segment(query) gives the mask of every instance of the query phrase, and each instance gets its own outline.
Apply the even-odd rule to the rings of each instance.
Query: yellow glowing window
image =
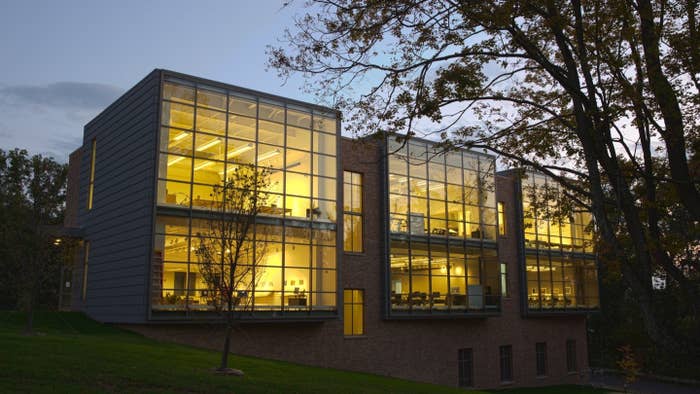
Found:
[[[96,147],[96,140],[93,138],[91,146],[90,172],[88,192],[87,210],[91,210],[93,205],[94,181],[95,179],[95,169]]]
[[[348,171],[344,171],[344,251],[349,252],[361,253],[363,249],[362,202],[362,174]]]
[[[503,202],[499,202],[497,203],[498,215],[498,225],[499,235],[504,236],[506,235],[506,226],[505,211],[505,207]]]
[[[344,336],[357,336],[364,335],[364,291],[359,289],[344,289]]]

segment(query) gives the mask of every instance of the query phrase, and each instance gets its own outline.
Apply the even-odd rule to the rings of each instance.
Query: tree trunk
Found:
[[[223,371],[228,368],[228,359],[230,348],[230,343],[232,331],[233,328],[231,324],[227,324],[226,329],[226,333],[224,346],[222,354],[221,363],[219,370]]]
[[[658,27],[655,22],[652,4],[649,0],[639,0],[639,12],[641,37],[650,89],[658,103],[665,126],[665,132],[660,133],[665,143],[670,171],[674,187],[677,191],[680,201],[691,215],[694,220],[700,220],[700,195],[691,178],[686,155],[687,148],[686,143],[683,116],[675,92],[662,67],[659,45],[660,38],[657,33]],[[697,43],[690,43],[691,47]]]
[[[626,283],[634,295],[647,334],[653,343],[663,348],[665,352],[679,353],[683,350],[679,343],[668,331],[663,325],[658,314],[655,313],[653,305],[652,294],[650,283],[651,277],[639,277],[630,263],[622,261],[621,266],[623,277],[623,283]]]
[[[32,335],[34,332],[33,326],[34,322],[34,303],[31,295],[27,300],[26,308],[27,318],[25,326],[25,335]]]

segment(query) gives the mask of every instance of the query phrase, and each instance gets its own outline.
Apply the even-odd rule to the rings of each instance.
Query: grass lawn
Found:
[[[245,377],[218,376],[210,372],[220,359],[217,352],[168,343],[159,342],[95,322],[77,313],[38,313],[35,320],[39,336],[22,336],[23,316],[15,312],[0,312],[0,393],[29,392],[33,393],[50,392],[82,393],[99,392],[176,393],[403,393],[464,393],[468,391],[453,388],[412,382],[366,374],[303,366],[289,363],[247,357],[231,356],[230,365],[245,371]],[[507,390],[506,393],[539,393],[548,394],[565,393],[584,394],[605,392],[582,387],[561,387]]]

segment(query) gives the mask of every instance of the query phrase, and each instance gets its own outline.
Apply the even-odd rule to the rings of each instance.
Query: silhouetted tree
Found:
[[[64,209],[67,171],[67,167],[41,155],[29,156],[26,150],[15,149],[7,152],[0,150],[0,260],[3,265],[0,276],[2,287],[10,290],[7,295],[18,306],[27,313],[26,333],[32,333],[34,310],[41,301],[48,296],[53,307],[58,288],[59,270],[64,256],[60,243],[56,241],[56,228],[62,224]]]
[[[268,203],[269,177],[269,170],[241,165],[230,172],[221,184],[215,186],[211,196],[213,200],[209,213],[203,224],[205,231],[197,233],[198,245],[196,251],[200,274],[207,287],[207,297],[210,303],[222,318],[225,325],[225,338],[221,361],[218,372],[241,373],[228,367],[228,357],[233,329],[242,314],[250,308],[254,293],[255,286],[263,275],[263,268],[259,266],[265,254],[267,226],[256,223],[257,216]]]
[[[605,276],[606,264],[618,264],[622,279],[635,302],[647,333],[655,343],[667,349],[688,354],[698,339],[679,337],[673,323],[660,318],[651,279],[655,272],[664,272],[671,286],[677,287],[684,300],[673,321],[700,328],[699,261],[680,257],[699,243],[700,195],[698,185],[700,135],[700,50],[697,0],[675,1],[628,0],[618,1],[553,0],[535,1],[400,0],[394,1],[317,0],[308,2],[309,12],[297,20],[295,28],[287,33],[285,47],[269,48],[270,64],[285,77],[296,71],[310,77],[308,88],[322,97],[332,97],[346,114],[346,129],[356,134],[383,133],[415,135],[417,128],[439,136],[445,149],[458,147],[483,148],[498,154],[506,164],[531,167],[556,179],[565,187],[567,198],[593,213],[600,238],[601,273]]]

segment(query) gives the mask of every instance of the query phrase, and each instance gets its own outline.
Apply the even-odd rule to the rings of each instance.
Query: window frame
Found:
[[[364,254],[365,249],[364,244],[364,210],[364,174],[356,171],[347,170],[343,170],[343,229],[344,233],[343,242],[343,252],[349,254]],[[360,229],[359,251],[355,247],[356,241],[354,237],[355,233],[353,230],[355,225],[351,225],[351,233],[353,235],[350,244],[350,249],[346,249],[347,240],[346,225],[348,219],[353,221],[358,220]],[[348,200],[353,194],[353,187],[359,187],[360,195],[359,208],[359,212],[354,210],[354,201],[350,201],[350,206],[348,206]],[[353,183],[353,175],[359,176],[359,184]],[[345,189],[347,185],[350,189],[350,195],[346,195]],[[346,182],[346,173],[350,178],[350,183]]]
[[[508,271],[507,262],[501,262],[499,268],[500,268],[501,290],[501,298],[503,299],[510,298],[510,294],[508,282]]]
[[[536,377],[546,377],[548,373],[547,347],[546,342],[537,342],[535,345],[535,356]]]
[[[473,358],[473,348],[462,348],[458,350],[458,386],[460,387],[467,388],[474,387]]]
[[[87,210],[89,211],[93,209],[94,186],[95,178],[95,172],[96,150],[96,138],[93,138],[91,142],[91,147],[90,170],[88,187]]]
[[[505,209],[505,203],[502,201],[497,201],[497,211],[498,229],[498,233],[499,237],[506,237],[508,229],[506,222]]]
[[[364,289],[352,288],[343,288],[343,333],[345,338],[361,337],[365,336],[365,295]],[[360,332],[355,333],[355,324],[356,320],[354,311],[356,305],[359,305],[361,312],[361,328]],[[348,322],[348,310],[350,317],[350,333],[346,332],[345,322]],[[350,302],[345,302],[347,292],[350,292]],[[361,294],[361,302],[356,301],[356,294]]]
[[[500,381],[502,383],[513,383],[513,362],[512,345],[501,345],[499,349]]]

